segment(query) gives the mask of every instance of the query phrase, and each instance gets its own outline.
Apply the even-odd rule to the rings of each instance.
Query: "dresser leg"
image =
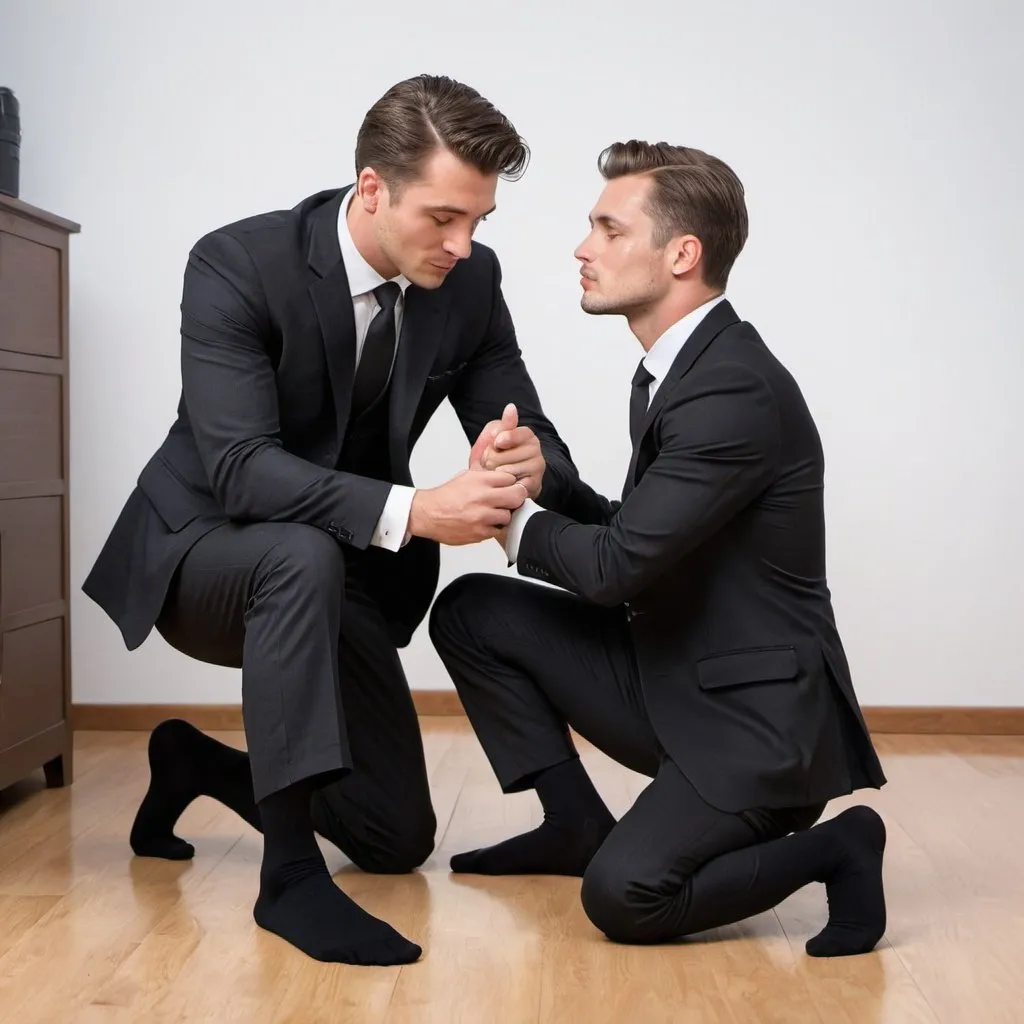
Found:
[[[43,766],[47,788],[57,788],[72,784],[73,778],[73,772],[72,749],[69,743],[64,753],[43,764]]]

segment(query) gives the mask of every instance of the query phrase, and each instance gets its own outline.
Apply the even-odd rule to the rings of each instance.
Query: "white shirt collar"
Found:
[[[338,232],[341,255],[344,263],[352,298],[372,292],[387,280],[371,267],[361,255],[354,242],[347,221],[347,211],[356,192],[353,185],[342,199],[339,211]],[[392,280],[400,286],[403,296],[411,282],[403,275],[399,275]]]
[[[699,324],[712,309],[726,298],[724,294],[716,297],[696,308],[668,328],[656,341],[643,360],[645,366],[655,379],[655,383],[661,383],[681,349]]]

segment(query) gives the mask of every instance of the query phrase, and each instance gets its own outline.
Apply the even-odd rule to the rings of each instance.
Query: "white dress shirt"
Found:
[[[675,359],[696,328],[709,312],[726,297],[723,293],[696,308],[672,325],[659,337],[643,359],[644,366],[653,377],[648,386],[648,406]],[[509,563],[513,564],[517,559],[520,540],[527,521],[534,513],[545,510],[529,497],[520,508],[513,513],[506,537],[505,548]]]
[[[355,192],[353,187],[342,201],[339,213],[338,228],[339,243],[352,297],[356,335],[356,367],[358,367],[369,325],[380,308],[373,291],[387,281],[365,261],[356,247],[347,223],[347,212]],[[371,539],[371,544],[396,552],[409,538],[407,529],[415,487],[393,484]],[[403,274],[391,279],[401,288],[401,294],[396,303],[395,312],[396,338],[400,344],[405,292],[410,283]]]

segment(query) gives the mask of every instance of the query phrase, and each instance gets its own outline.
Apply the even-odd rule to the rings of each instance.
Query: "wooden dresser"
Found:
[[[79,231],[79,225],[0,194],[0,789],[42,768],[49,787],[70,784],[72,775],[68,522],[68,352],[69,236]]]

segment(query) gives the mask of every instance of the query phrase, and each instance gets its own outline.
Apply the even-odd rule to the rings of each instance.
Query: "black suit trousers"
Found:
[[[291,523],[226,524],[216,528],[197,542],[180,563],[156,626],[168,643],[189,656],[213,664],[241,668],[244,723],[256,801],[300,780],[319,776],[312,808],[316,830],[340,847],[360,868],[379,871],[407,870],[426,859],[433,847],[435,828],[418,720],[398,654],[380,611],[359,583],[359,551],[349,555],[333,538],[313,526]]]
[[[659,942],[738,920],[769,908],[806,878],[794,879],[772,841],[814,825],[825,805],[773,810],[754,807],[739,813],[725,813],[706,802],[661,748],[647,715],[624,608],[605,608],[559,590],[511,578],[472,574],[455,581],[437,598],[429,621],[432,640],[447,668],[504,792],[528,789],[538,773],[576,755],[569,727],[615,760],[653,780],[613,829],[583,877],[582,898],[588,917],[610,937],[628,942]],[[723,749],[721,771],[729,771],[729,752]]]

